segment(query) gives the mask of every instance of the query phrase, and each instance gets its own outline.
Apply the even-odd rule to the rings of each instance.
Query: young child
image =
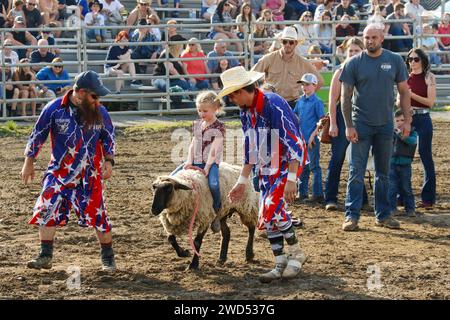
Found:
[[[7,25],[8,27],[12,27],[14,23],[14,19],[19,16],[21,16],[25,21],[25,15],[23,10],[24,4],[25,3],[21,0],[18,0],[14,1],[14,6],[9,12],[7,15],[6,20],[7,18]]]
[[[320,158],[320,144],[317,135],[317,122],[325,115],[323,103],[315,93],[318,81],[316,75],[306,72],[298,83],[302,83],[303,94],[298,101],[294,109],[294,113],[299,117],[300,130],[308,144],[308,152],[310,163],[305,166],[300,178],[300,183],[298,188],[300,201],[304,200],[308,198],[308,185],[310,172],[313,172],[312,197],[310,202],[323,203],[324,199],[323,195],[322,174],[319,162]]]
[[[86,14],[84,21],[87,26],[105,26],[105,17],[100,13],[103,8],[103,4],[96,0],[89,4],[90,12]],[[104,43],[106,36],[106,29],[88,29],[86,32],[87,37],[90,39],[95,39],[97,43]]]
[[[222,101],[216,101],[217,94],[213,91],[203,91],[197,96],[196,103],[197,109],[200,119],[195,121],[193,127],[194,136],[190,146],[188,156],[186,162],[175,170],[171,175],[182,169],[188,170],[189,169],[198,170],[204,173],[208,180],[209,187],[213,198],[213,207],[216,213],[216,217],[211,226],[212,231],[216,233],[220,230],[220,220],[218,214],[221,207],[221,200],[219,174],[219,165],[222,159],[223,145],[225,134],[225,124],[217,119],[217,115],[221,110],[223,103]]]
[[[389,194],[392,212],[396,212],[397,208],[397,194],[402,197],[405,208],[405,215],[411,217],[415,217],[415,204],[414,195],[412,191],[411,180],[412,171],[411,164],[413,160],[417,143],[417,132],[413,129],[407,138],[402,137],[400,128],[404,122],[404,117],[401,110],[397,110],[395,113],[395,129],[393,141],[393,149],[390,167],[389,184]]]

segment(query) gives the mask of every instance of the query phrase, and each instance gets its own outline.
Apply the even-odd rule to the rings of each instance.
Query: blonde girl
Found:
[[[217,95],[214,91],[203,91],[197,96],[196,103],[199,119],[194,121],[193,130],[194,136],[190,146],[188,156],[186,162],[177,168],[171,175],[173,175],[181,169],[188,170],[197,170],[203,173],[207,177],[209,186],[213,199],[213,207],[216,213],[216,218],[210,226],[214,233],[220,231],[220,222],[218,214],[221,207],[221,199],[219,177],[219,165],[222,160],[223,145],[225,134],[225,124],[216,118],[223,106],[223,101],[216,101]]]

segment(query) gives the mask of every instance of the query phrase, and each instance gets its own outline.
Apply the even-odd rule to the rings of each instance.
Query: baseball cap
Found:
[[[24,18],[21,16],[17,16],[14,20],[14,22],[24,24],[25,22]]]
[[[306,73],[302,76],[301,80],[297,81],[297,83],[308,83],[317,84],[318,82],[317,78],[314,74],[310,73]]]
[[[104,86],[102,81],[97,73],[91,70],[80,73],[74,80],[76,89],[87,89],[93,92],[99,96],[104,96],[111,93],[109,89]]]

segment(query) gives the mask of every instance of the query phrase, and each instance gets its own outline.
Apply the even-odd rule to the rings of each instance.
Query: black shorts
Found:
[[[14,90],[14,89],[12,90],[6,90],[6,99],[11,99],[13,98]]]

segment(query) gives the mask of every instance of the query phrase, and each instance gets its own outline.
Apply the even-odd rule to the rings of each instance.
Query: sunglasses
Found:
[[[27,3],[27,5],[32,6],[37,6],[37,3]]]
[[[285,45],[289,43],[290,46],[291,44],[291,46],[295,44],[297,42],[293,40],[282,40],[283,45]]]
[[[90,93],[91,98],[94,100],[98,100],[99,98],[99,96],[93,93]]]
[[[224,6],[230,6],[230,4],[229,3],[225,3]]]
[[[415,61],[413,62],[417,62],[416,63],[420,61],[420,58],[418,57],[408,57],[407,61],[410,62]]]
[[[149,6],[148,5],[147,3],[139,3],[139,5],[145,6]]]
[[[195,46],[195,43],[191,43],[189,44],[187,45],[189,46]]]
[[[55,68],[62,69],[64,67],[60,66],[52,66]]]

